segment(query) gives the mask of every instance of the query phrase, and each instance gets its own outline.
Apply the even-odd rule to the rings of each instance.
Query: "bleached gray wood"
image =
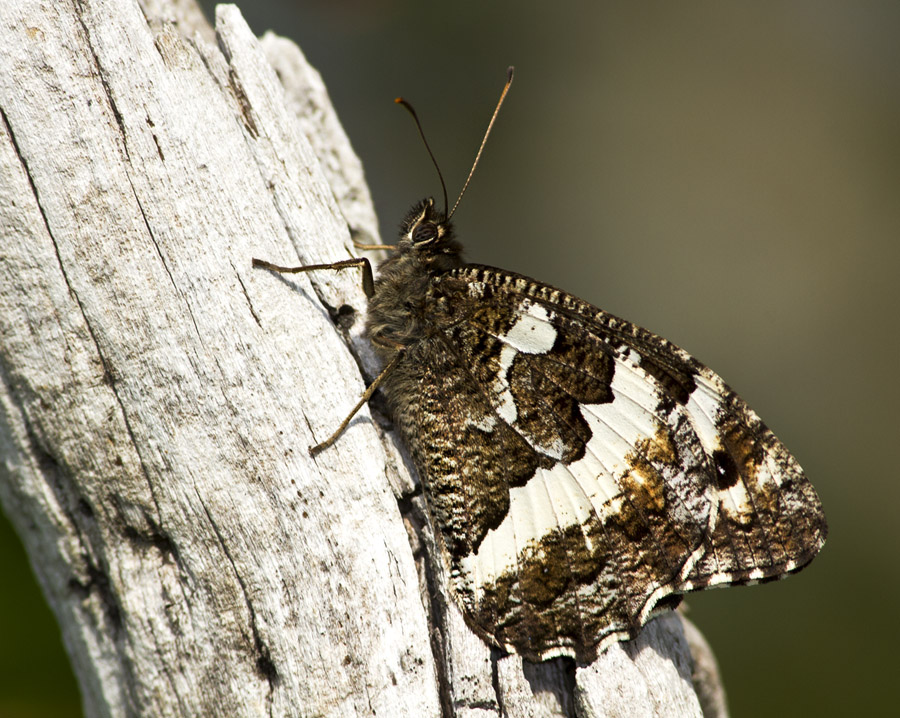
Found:
[[[297,117],[303,132],[312,144],[332,191],[335,195],[356,242],[363,245],[380,243],[377,219],[374,214],[369,189],[366,183],[361,162],[354,152],[332,107],[322,78],[307,62],[299,47],[293,42],[269,31],[259,40],[266,56],[285,88],[285,99],[289,111]]]
[[[579,714],[584,718],[631,718],[665,716],[702,716],[703,714],[692,684],[692,662],[680,618],[672,611],[649,622],[635,640],[612,646],[587,668],[579,671],[575,693]]]
[[[692,681],[705,718],[727,718],[728,714],[726,697],[719,670],[718,663],[712,650],[705,638],[696,626],[679,612],[685,636],[693,662]]]
[[[640,654],[579,669],[560,660],[536,666],[493,652],[469,631],[451,598],[405,452],[362,411],[335,446],[311,460],[305,448],[331,432],[364,390],[359,365],[371,376],[377,366],[361,334],[364,300],[355,270],[280,277],[249,266],[253,255],[284,264],[336,261],[352,255],[351,231],[361,242],[377,241],[377,226],[361,170],[317,76],[292,42],[271,36],[257,42],[234,6],[219,6],[215,37],[192,2],[96,0],[0,3],[0,500],[21,537],[59,624],[90,716],[298,715],[477,716],[571,715],[576,704],[598,716],[617,707],[614,687],[642,664]],[[688,660],[683,642],[668,636],[652,648],[674,666]],[[681,684],[681,673],[661,670],[652,686],[663,696]],[[342,337],[329,313],[340,308],[353,308],[355,320]]]
[[[311,461],[305,447],[328,431],[363,387],[354,361],[305,277],[287,283],[249,265],[254,254],[296,262],[299,253],[335,258],[347,256],[349,232],[313,151],[284,105],[283,93],[256,40],[233,8],[219,13],[220,50],[163,23],[152,30],[137,5],[119,2],[2,3],[0,106],[3,112],[2,172],[3,502],[22,537],[61,624],[89,715],[435,715],[439,708],[434,666],[413,556],[385,472],[378,433],[363,419],[348,431],[344,450]],[[327,302],[363,305],[357,276],[332,276],[320,282]]]

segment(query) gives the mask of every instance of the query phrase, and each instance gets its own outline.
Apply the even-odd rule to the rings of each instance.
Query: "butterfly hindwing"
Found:
[[[667,596],[716,584],[760,580],[798,568],[812,558],[824,540],[824,524],[815,494],[794,460],[752,412],[712,372],[672,344],[551,287],[511,273],[469,265],[434,278],[425,296],[424,310],[431,330],[413,346],[385,387],[390,401],[407,402],[398,419],[419,467],[442,542],[455,593],[471,625],[483,636],[535,660],[563,654],[589,661],[611,641],[634,635]]]

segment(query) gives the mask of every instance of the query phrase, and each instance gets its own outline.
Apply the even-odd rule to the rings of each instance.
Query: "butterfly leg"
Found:
[[[362,279],[363,289],[367,297],[371,297],[374,292],[374,283],[371,265],[367,258],[353,258],[328,264],[320,264],[290,267],[276,265],[261,259],[252,258],[252,266],[262,268],[281,273],[300,273],[318,270],[337,270],[356,267],[362,268]]]
[[[403,356],[403,351],[399,351],[388,364],[368,387],[352,410],[339,426],[333,434],[324,441],[316,445],[309,448],[309,455],[314,456],[334,443],[343,432],[357,412],[367,403],[384,379],[396,366]]]
[[[355,240],[353,240],[354,247],[358,250],[369,251],[386,250],[395,251],[396,247],[392,245],[380,244],[367,244],[359,243]]]
[[[335,432],[324,441],[309,448],[309,455],[314,456],[333,444],[346,428],[354,416],[371,397],[385,378],[396,366],[403,357],[406,347],[402,344],[382,335],[377,335],[372,338],[373,343],[394,349],[396,353],[391,360],[368,387],[352,410],[337,428]],[[363,288],[368,298],[372,296],[374,289],[373,275],[370,262],[365,258],[353,258],[329,264],[323,264],[292,267],[285,267],[273,264],[253,257],[251,265],[281,273],[298,273],[319,270],[338,270],[351,267],[360,267],[363,272]]]

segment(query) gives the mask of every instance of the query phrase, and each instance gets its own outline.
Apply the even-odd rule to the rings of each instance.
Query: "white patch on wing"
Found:
[[[588,447],[608,472],[617,478],[629,469],[628,455],[633,453],[636,446],[644,439],[654,440],[662,421],[655,412],[658,401],[654,386],[646,374],[626,359],[617,359],[611,387],[614,401],[602,404],[582,405],[581,411],[593,434]],[[641,477],[635,473],[634,478],[639,481]]]
[[[620,490],[612,475],[596,456],[597,449],[593,438],[588,444],[584,457],[580,460],[571,464],[567,467],[583,493],[588,500],[594,512],[602,522],[610,511],[610,502],[620,494]]]
[[[592,504],[570,467],[566,467],[562,464],[558,464],[545,473],[544,483],[548,498],[556,516],[558,526],[563,527],[575,525],[581,525],[591,520]]]
[[[510,489],[510,509],[500,525],[487,534],[476,554],[466,557],[461,563],[462,569],[475,588],[494,581],[517,567],[517,556],[552,533],[593,520],[604,521],[608,516],[621,510],[622,493],[617,480],[631,468],[628,456],[633,454],[638,443],[656,436],[661,420],[656,414],[657,398],[653,382],[626,356],[617,361],[612,383],[613,401],[603,404],[581,405],[581,412],[593,433],[583,457],[567,466],[559,462],[549,469],[539,469],[524,486]],[[501,356],[501,366],[506,364],[507,356],[505,347]],[[636,481],[641,479],[637,474],[632,474]]]
[[[568,467],[560,463],[549,469],[539,468],[524,486],[511,488],[510,493],[510,505],[507,515],[498,527],[488,532],[476,553],[465,557],[460,563],[464,581],[471,581],[476,592],[483,586],[516,569],[519,555],[551,533],[588,522],[597,508],[571,470],[575,464]]]
[[[540,468],[531,479],[522,487],[515,487],[510,490],[510,511],[511,515],[527,516],[531,517],[530,536],[521,536],[519,540],[524,543],[540,539],[558,528],[563,528],[558,522],[554,508],[549,499],[546,484],[548,471]]]
[[[517,564],[519,538],[513,521],[504,521],[498,528],[488,534],[479,550],[478,555],[481,560],[476,563],[481,581],[490,580]],[[465,572],[466,568],[464,561],[461,566]],[[518,530],[523,531],[524,529],[521,525]],[[477,586],[484,585],[478,582]]]
[[[549,352],[552,348],[556,340],[557,332],[551,321],[548,311],[541,304],[524,303],[520,310],[516,321],[507,333],[498,337],[501,341],[524,353],[531,354],[541,354]]]
[[[720,399],[721,395],[717,387],[711,385],[705,377],[699,375],[695,377],[696,387],[690,396],[685,408],[704,449],[710,455],[721,447],[716,426],[716,418],[720,410]]]
[[[498,373],[492,388],[499,401],[496,411],[504,421],[511,425],[516,421],[518,414],[516,404],[509,385],[508,372],[518,352],[530,354],[542,354],[551,350],[555,342],[557,333],[551,322],[549,314],[543,306],[531,303],[523,303],[515,323],[505,335],[498,336],[499,340],[504,343],[500,356]],[[555,453],[549,455],[561,456],[561,448]]]
[[[718,490],[718,494],[721,501],[723,510],[733,518],[739,522],[744,523],[752,518],[753,507],[746,488],[742,480],[738,480],[736,484],[724,490]]]
[[[508,382],[508,371],[516,355],[516,350],[512,347],[507,345],[502,348],[499,361],[500,367],[492,389],[498,397],[499,403],[496,410],[500,417],[508,424],[513,424],[517,418],[517,407]]]
[[[704,449],[711,457],[716,450],[724,450],[716,426],[716,420],[722,410],[721,400],[724,387],[718,378],[699,375],[695,378],[696,387],[690,396],[685,408]],[[728,488],[716,490],[722,509],[733,518],[737,520],[747,520],[752,516],[753,506],[746,487],[743,478]],[[770,473],[761,465],[756,477],[761,480]]]
[[[677,587],[679,592],[686,592],[723,585],[730,585],[735,583],[736,577],[734,573],[729,571],[719,571],[695,580],[689,580],[681,582]]]

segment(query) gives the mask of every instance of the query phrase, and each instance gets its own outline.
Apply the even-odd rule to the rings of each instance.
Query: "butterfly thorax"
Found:
[[[429,289],[435,278],[463,265],[460,244],[453,239],[452,228],[442,212],[435,209],[433,199],[429,198],[414,206],[401,225],[400,239],[394,254],[379,265],[374,294],[369,300],[367,324],[367,332],[384,359],[388,359],[396,350],[392,345],[410,346],[424,338],[434,329],[434,317],[430,317],[426,309]]]

